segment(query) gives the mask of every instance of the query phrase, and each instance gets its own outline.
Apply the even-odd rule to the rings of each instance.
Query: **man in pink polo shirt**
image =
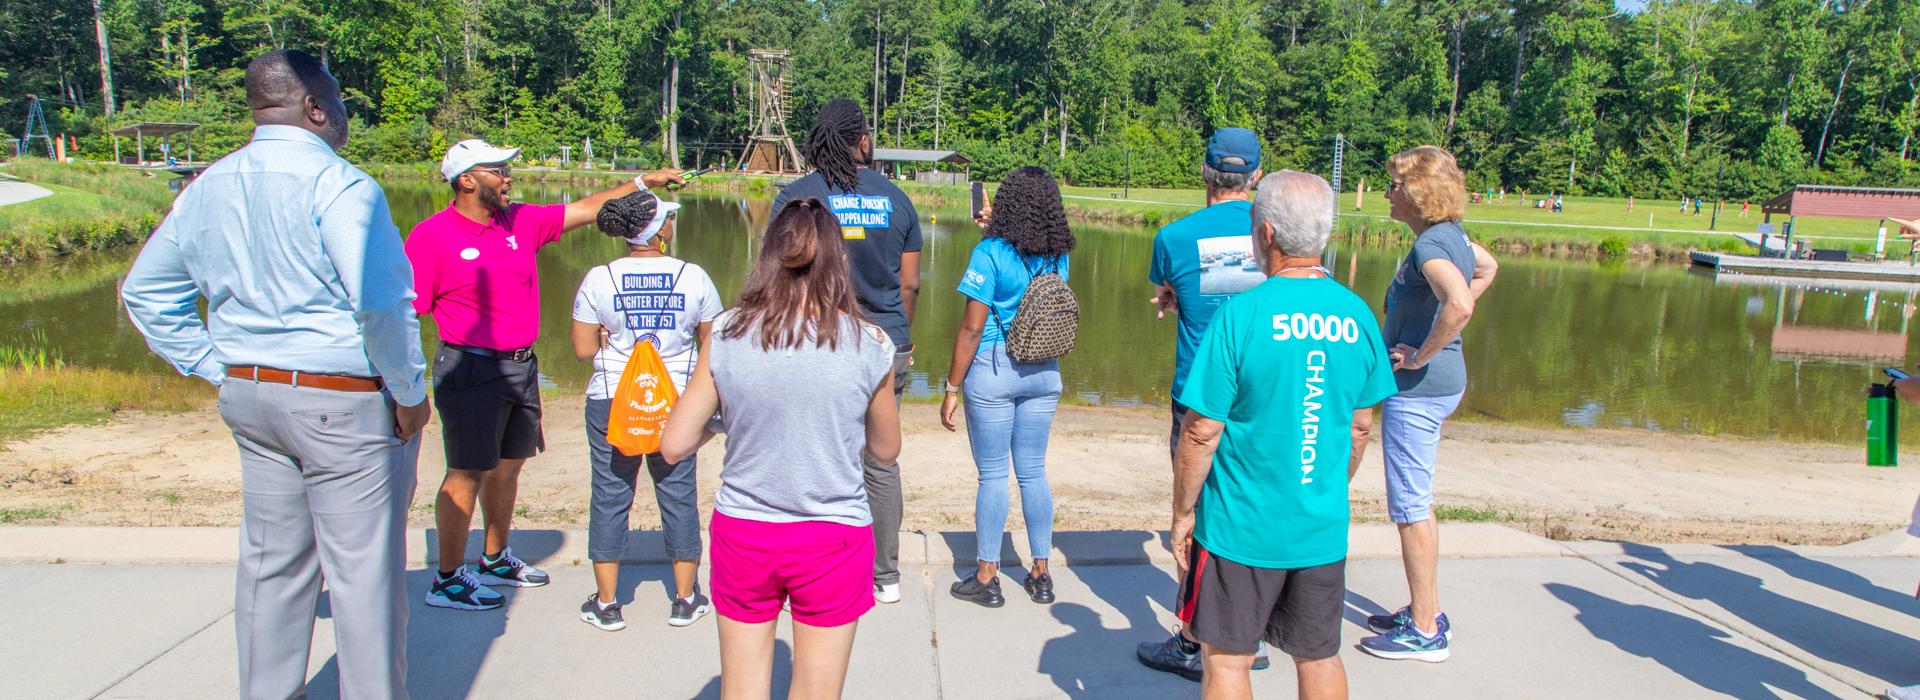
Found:
[[[433,362],[433,400],[440,411],[448,470],[436,500],[440,569],[424,600],[428,605],[459,610],[486,610],[500,607],[504,598],[488,585],[528,587],[548,584],[549,575],[513,556],[508,545],[519,474],[524,461],[544,449],[537,361],[532,349],[539,329],[538,249],[559,239],[565,232],[592,223],[605,203],[636,191],[640,182],[651,188],[683,181],[676,170],[661,170],[567,204],[535,205],[512,203],[510,165],[520,150],[496,147],[476,138],[451,146],[440,166],[454,193],[450,205],[414,227],[404,246],[414,272],[417,313],[434,316],[442,343]],[[466,543],[476,500],[484,510],[485,548],[474,569],[464,566]]]

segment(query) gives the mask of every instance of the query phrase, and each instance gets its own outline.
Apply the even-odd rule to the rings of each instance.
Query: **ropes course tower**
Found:
[[[1333,158],[1330,184],[1334,197],[1332,216],[1333,230],[1338,230],[1340,212],[1339,199],[1341,192],[1344,163],[1344,154],[1346,141],[1342,132],[1334,137],[1333,150]]]
[[[781,49],[751,49],[748,55],[753,97],[753,122],[747,143],[738,161],[740,170],[754,172],[787,173],[800,172],[802,161],[786,124],[791,103],[786,76],[790,51]]]

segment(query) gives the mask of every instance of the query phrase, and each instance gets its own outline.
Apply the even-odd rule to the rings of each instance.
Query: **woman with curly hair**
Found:
[[[955,344],[941,412],[942,425],[953,432],[963,386],[970,448],[980,476],[975,509],[978,570],[952,585],[952,596],[987,607],[1004,605],[997,574],[1001,557],[1001,542],[1009,509],[1008,474],[1011,469],[1019,486],[1033,562],[1022,585],[1033,602],[1047,604],[1055,599],[1048,567],[1054,506],[1044,467],[1050,429],[1062,385],[1057,359],[1028,364],[1013,362],[1005,346],[1005,328],[1011,324],[1032,279],[1043,272],[1056,272],[1064,279],[1069,274],[1068,257],[1076,242],[1068,228],[1057,181],[1040,167],[1025,167],[1008,174],[979,222],[984,229],[957,290],[968,299]]]

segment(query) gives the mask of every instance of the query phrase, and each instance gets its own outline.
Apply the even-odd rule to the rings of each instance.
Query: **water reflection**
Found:
[[[1517,422],[1584,427],[1616,427],[1853,442],[1861,439],[1864,388],[1885,365],[1902,365],[1915,354],[1910,327],[1916,291],[1908,287],[1702,275],[1680,267],[1513,259],[1502,261],[1500,282],[1480,304],[1465,341],[1472,385],[1462,410],[1470,415]],[[1172,362],[1175,320],[1153,318],[1145,272],[1151,249],[1150,229],[1075,225],[1080,241],[1071,283],[1082,302],[1079,348],[1062,363],[1069,401],[1112,406],[1165,405]],[[116,289],[135,251],[127,250],[0,271],[0,344],[19,344],[40,336],[69,363],[155,372],[170,371],[148,352],[117,302]],[[952,291],[979,233],[962,211],[926,211],[922,302],[912,333],[919,349],[909,391],[917,397],[935,396],[964,302]],[[738,294],[768,216],[769,199],[686,194],[674,253],[705,267],[728,299]],[[585,228],[540,252],[541,338],[537,345],[552,388],[577,392],[589,377],[588,365],[572,361],[568,339],[569,303],[586,270],[624,253],[623,243]],[[1348,246],[1327,252],[1327,267],[1378,310],[1386,286],[1403,251]],[[396,220],[403,230],[446,204],[445,184],[387,183]],[[587,190],[516,184],[523,201],[556,202]]]

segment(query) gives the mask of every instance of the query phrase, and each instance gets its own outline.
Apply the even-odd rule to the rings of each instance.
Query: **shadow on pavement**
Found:
[[[1063,594],[1063,598],[1050,607],[1053,618],[1073,631],[1044,643],[1037,666],[1065,696],[1077,698],[1160,698],[1197,693],[1197,686],[1176,676],[1151,670],[1137,663],[1134,648],[1141,642],[1164,640],[1169,633],[1160,624],[1156,609],[1167,609],[1176,595],[1176,581],[1161,568],[1140,563],[1151,547],[1166,548],[1165,536],[1146,531],[1118,531],[1110,532],[1056,532],[1054,547],[1067,561],[1076,562],[1070,573],[1096,598],[1120,612],[1122,627],[1107,628],[1100,612]]]
[[[779,699],[788,697],[788,689],[791,682],[793,657],[792,648],[786,640],[775,639],[771,686],[771,698]],[[721,676],[715,676],[694,696],[695,700],[718,700],[721,696]]]
[[[459,611],[425,606],[424,599],[435,573],[432,567],[405,572],[408,609],[407,650],[407,688],[412,697],[472,697],[478,671],[495,641],[505,633],[507,617],[522,589],[511,587],[494,587],[506,597],[503,607],[488,611]],[[545,559],[560,549],[562,534],[554,531],[515,531],[512,536],[512,547],[518,556],[531,562]],[[339,697],[337,657],[329,658],[308,685],[309,697]],[[430,530],[425,534],[430,547],[437,547],[437,532]],[[322,595],[320,610],[330,617],[329,597]],[[469,553],[481,551],[477,537],[469,541]]]
[[[1766,545],[1729,545],[1724,548],[1744,555],[1778,569],[1799,580],[1818,585],[1894,612],[1920,617],[1920,603],[1913,595],[1879,586],[1862,576],[1829,563],[1805,557],[1782,547]]]
[[[1551,583],[1543,585],[1551,594],[1577,609],[1576,619],[1594,635],[1625,652],[1654,661],[1707,690],[1738,698],[1777,697],[1776,690],[1800,698],[1837,698],[1814,684],[1800,670],[1729,642],[1733,635],[1694,619],[1648,606],[1628,604],[1567,584]]]
[[[1678,595],[1707,602],[1823,660],[1900,684],[1920,677],[1913,660],[1920,657],[1920,641],[1769,590],[1762,579],[1707,562],[1681,562],[1658,547],[1623,542],[1623,552],[1642,562],[1622,562],[1621,566]]]

